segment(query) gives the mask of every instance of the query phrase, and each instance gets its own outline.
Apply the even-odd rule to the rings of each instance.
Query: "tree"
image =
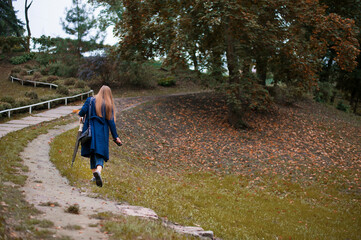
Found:
[[[73,0],[73,8],[69,9],[66,9],[67,13],[65,19],[61,21],[64,29],[66,33],[72,35],[76,37],[76,54],[80,57],[82,52],[88,50],[88,48],[86,49],[84,44],[85,42],[92,43],[96,45],[96,40],[101,39],[100,43],[102,43],[104,39],[104,34],[103,36],[99,30],[93,35],[91,34],[91,30],[95,30],[97,27],[97,23],[89,8],[87,8],[86,4],[81,4],[81,0]]]
[[[12,1],[6,1],[2,0],[1,2],[0,0],[0,36],[15,36],[19,37],[22,35],[24,28],[23,30],[23,25],[24,25],[17,17],[12,5]]]
[[[325,63],[321,73],[320,80],[322,82],[333,81],[329,78],[334,71],[337,74],[332,74],[338,76],[336,80],[338,88],[342,90],[347,94],[349,98],[350,104],[354,113],[356,113],[358,103],[361,99],[361,56],[358,55],[356,68],[352,71],[346,71],[334,64],[334,60],[337,56],[336,51],[330,46],[327,51],[325,55],[326,63]],[[356,38],[359,44],[358,50],[360,51],[361,41],[361,20],[359,16],[361,15],[361,1],[348,1],[344,0],[340,1],[330,0],[321,0],[321,2],[327,6],[327,14],[330,15],[337,14],[343,18],[347,18],[352,19],[355,23],[355,27],[357,28],[358,34]]]
[[[265,86],[267,73],[271,70],[277,72],[276,76],[282,78],[275,81],[281,81],[304,90],[308,90],[315,85],[324,55],[329,47],[336,52],[335,62],[346,71],[352,70],[357,65],[355,60],[358,53],[358,48],[353,21],[347,18],[342,18],[336,14],[327,14],[325,7],[317,1],[303,0],[296,1],[276,0],[247,0],[243,1],[223,0],[187,1],[168,0],[165,5],[155,0],[137,0],[133,1],[123,0],[124,12],[123,18],[116,26],[116,32],[120,39],[119,54],[127,59],[146,58],[159,54],[166,54],[166,63],[188,63],[190,58],[197,67],[196,60],[203,59],[210,63],[212,69],[221,69],[222,59],[225,61],[229,75],[226,93],[230,95],[231,107],[238,107],[230,112],[241,114],[244,110],[243,106],[253,108],[259,108],[260,104],[243,97],[262,93],[264,98],[252,97],[263,103],[268,103],[269,98]],[[257,73],[256,78],[248,74],[251,65],[256,65]],[[114,4],[115,0],[98,0],[110,4]]]
[[[27,45],[27,51],[30,51],[30,43],[31,33],[30,28],[28,15],[28,11],[31,6],[33,2],[32,0],[28,5],[28,0],[25,0],[25,13],[26,25],[28,34]]]

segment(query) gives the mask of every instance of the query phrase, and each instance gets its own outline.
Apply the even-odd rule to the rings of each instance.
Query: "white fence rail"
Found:
[[[50,90],[53,87],[58,88],[58,85],[51,83],[41,82],[29,80],[25,80],[17,78],[10,76],[12,82],[17,81],[21,82],[22,85],[24,85],[24,82],[31,83],[36,87],[38,85],[46,85],[50,86]]]
[[[0,111],[0,115],[7,112],[8,114],[9,119],[11,115],[11,112],[18,110],[25,109],[29,108],[29,114],[33,113],[32,112],[32,109],[33,107],[47,104],[48,105],[48,109],[50,109],[51,105],[51,102],[65,100],[65,105],[67,105],[68,101],[68,99],[72,99],[74,98],[81,97],[81,100],[83,100],[83,96],[86,95],[89,97],[91,93],[93,96],[93,90],[90,90],[90,91],[72,96],[53,99],[46,101],[37,103],[30,105],[20,107],[16,108],[8,109]]]

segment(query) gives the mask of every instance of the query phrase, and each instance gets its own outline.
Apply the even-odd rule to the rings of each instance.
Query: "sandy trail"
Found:
[[[21,155],[25,165],[29,167],[29,171],[26,174],[28,178],[25,185],[22,189],[28,202],[44,213],[39,218],[52,221],[54,225],[53,229],[55,233],[55,237],[67,236],[74,239],[109,239],[108,235],[100,231],[100,220],[89,217],[98,212],[109,212],[152,219],[160,219],[153,210],[136,206],[132,206],[98,198],[87,197],[87,193],[80,190],[69,185],[68,180],[61,176],[59,172],[50,160],[49,154],[50,148],[49,144],[51,139],[64,132],[77,127],[78,123],[76,122],[68,125],[58,126],[48,131],[48,133],[39,136],[27,145]],[[205,231],[199,227],[188,227],[177,225],[167,222],[162,223],[180,233],[185,233],[200,237],[213,238],[213,231]],[[65,209],[74,204],[79,204],[80,214],[65,213]],[[49,202],[56,202],[61,206],[42,206],[40,205]],[[68,226],[76,226],[81,226],[82,230],[71,230]],[[129,108],[123,108],[124,111]]]

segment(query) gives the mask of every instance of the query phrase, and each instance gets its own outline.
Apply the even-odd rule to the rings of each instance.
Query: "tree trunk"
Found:
[[[327,64],[327,67],[323,68],[323,71],[325,71],[321,74],[320,79],[321,82],[329,82],[330,72],[332,65],[332,61],[333,63],[334,56],[333,52],[331,52],[331,56]]]
[[[235,40],[232,34],[231,24],[227,24],[226,32],[225,33],[226,51],[227,65],[229,73],[229,83],[240,83],[240,78],[238,62],[238,58],[235,51]],[[229,110],[229,114],[228,118],[231,125],[236,128],[249,128],[248,124],[244,121],[243,114],[242,104],[237,104],[231,101],[228,105]],[[231,91],[234,91],[235,97],[237,100],[241,101],[241,90],[239,86],[237,86]]]
[[[222,77],[222,72],[223,74],[222,67],[222,58],[221,60],[222,50],[219,50],[219,48],[213,48],[211,51],[211,56],[209,60],[210,64],[211,74],[212,78],[216,79],[217,81],[221,81]]]
[[[235,53],[234,40],[234,38],[233,38],[230,26],[228,26],[226,30],[226,42],[227,48],[226,50],[227,66],[229,73],[229,79],[230,83],[238,83],[239,81],[238,71],[237,66],[237,57]]]
[[[354,105],[355,97],[356,97],[356,93],[357,93],[355,88],[354,87],[351,93],[349,104],[351,107],[351,109]]]
[[[80,14],[79,1],[77,0],[76,3],[77,22],[77,51],[78,61],[80,64],[81,52],[81,45],[82,37],[80,31],[81,31],[80,28],[80,24],[81,24],[79,20],[80,18]]]
[[[260,80],[262,85],[266,86],[267,70],[267,59],[268,58],[259,56],[256,60],[256,63],[257,75]]]
[[[248,63],[244,62],[243,65],[242,70],[242,74],[246,75],[246,74],[250,73],[250,69],[251,65]]]
[[[196,50],[194,49],[192,50],[191,51],[191,58],[193,62],[194,66],[194,69],[197,73],[198,71],[198,60],[196,54]]]
[[[26,50],[29,52],[30,50],[30,44],[31,34],[28,15],[28,10],[31,6],[33,2],[32,0],[28,6],[27,2],[29,1],[25,0],[25,15],[26,23],[27,31],[28,33]]]
[[[356,99],[354,104],[353,113],[356,114],[359,100],[359,94]]]

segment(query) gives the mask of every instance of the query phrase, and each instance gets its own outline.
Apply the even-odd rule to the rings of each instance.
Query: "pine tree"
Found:
[[[103,43],[104,37],[99,30],[95,35],[90,34],[92,30],[96,30],[97,26],[96,20],[92,14],[90,9],[88,8],[86,4],[82,4],[80,0],[73,0],[73,7],[70,9],[66,9],[67,13],[65,19],[61,21],[63,28],[67,34],[71,35],[76,37],[76,44],[77,42],[76,50],[76,54],[80,57],[82,52],[89,50],[84,43],[89,43],[96,44],[97,39],[100,39],[100,43]]]
[[[12,1],[7,1],[1,0],[0,3],[0,36],[15,36],[20,37],[23,33],[24,32],[23,25],[24,25],[17,17],[12,5]]]

